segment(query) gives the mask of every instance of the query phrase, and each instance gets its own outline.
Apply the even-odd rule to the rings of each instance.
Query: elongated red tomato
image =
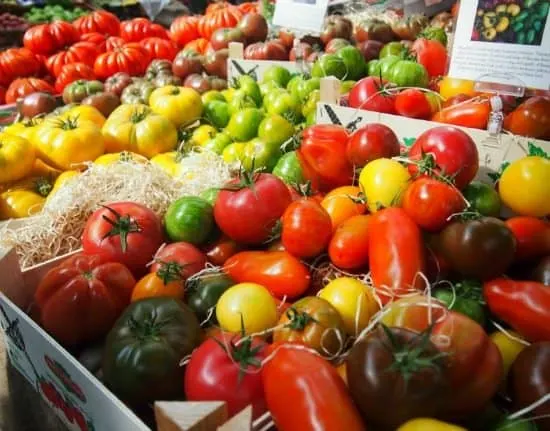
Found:
[[[266,362],[262,370],[262,376],[266,401],[269,410],[278,429],[286,431],[358,431],[365,430],[362,420],[348,392],[344,382],[334,367],[327,361],[316,354],[306,350],[299,350],[288,345],[276,345],[272,346],[276,350],[272,359]]]
[[[516,238],[516,250],[515,257],[516,261],[523,261],[547,255],[550,255],[550,223],[534,217],[526,216],[517,216],[509,219],[505,222]]]
[[[372,215],[369,236],[369,265],[374,286],[383,303],[386,303],[400,295],[411,293],[411,290],[421,289],[425,286],[420,274],[425,272],[425,263],[424,248],[420,229],[402,208],[386,208]]]
[[[339,268],[351,270],[359,269],[368,265],[369,261],[369,241],[370,221],[371,217],[367,215],[358,215],[350,218],[338,226],[330,242],[328,251],[331,262]]]
[[[282,243],[286,251],[299,258],[311,258],[316,256],[322,252],[328,245],[332,232],[332,222],[330,217],[326,210],[316,201],[312,199],[302,199],[289,205],[282,217]]]
[[[223,269],[235,282],[240,283],[248,282],[260,284],[269,290],[274,297],[281,299],[284,297],[293,298],[301,296],[309,287],[310,279],[309,269],[296,258],[286,251],[247,251],[238,253],[226,260]]]

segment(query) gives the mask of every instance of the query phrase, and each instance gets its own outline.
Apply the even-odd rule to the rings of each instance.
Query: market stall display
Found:
[[[19,118],[0,132],[0,221],[0,269],[7,274],[0,307],[12,359],[61,417],[75,429],[151,429],[155,412],[159,429],[171,418],[166,401],[198,402],[196,412],[219,400],[225,403],[207,429],[214,429],[244,411],[255,424],[267,421],[279,430],[497,430],[550,429],[548,362],[550,223],[550,99],[545,92],[530,91],[522,98],[476,91],[474,82],[447,77],[449,28],[445,15],[431,21],[422,15],[400,16],[390,11],[327,17],[322,34],[304,36],[287,29],[274,29],[260,12],[266,5],[215,3],[203,15],[178,17],[168,30],[144,17],[123,21],[100,9],[71,22],[56,20],[28,28],[22,46],[0,52],[0,79],[3,101],[14,105]]]

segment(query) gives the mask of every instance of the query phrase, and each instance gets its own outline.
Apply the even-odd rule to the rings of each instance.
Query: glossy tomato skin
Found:
[[[136,43],[128,43],[112,51],[108,51],[98,56],[94,64],[94,73],[101,79],[106,79],[119,72],[125,72],[132,76],[136,76],[143,75],[149,63],[150,58],[148,52],[144,47]]]
[[[473,180],[478,171],[479,163],[479,157],[477,148],[471,137],[461,130],[453,127],[443,126],[439,126],[428,130],[420,135],[416,140],[409,152],[410,159],[416,161],[421,160],[423,154],[432,157],[437,167],[434,171],[454,176],[454,180],[457,188],[462,189]],[[412,175],[417,174],[419,170],[416,165],[411,164],[408,169]]]
[[[23,40],[24,46],[36,54],[45,55],[51,55],[64,47],[73,44],[79,40],[79,35],[75,27],[70,23],[58,20],[48,24],[42,24],[31,27],[25,34]]]
[[[365,204],[361,202],[361,196],[362,192],[360,188],[355,186],[345,186],[334,189],[325,196],[321,202],[321,204],[325,209],[329,215],[332,221],[333,231],[346,220],[354,216],[364,214],[367,209]]]
[[[84,342],[90,342],[106,334],[125,307],[129,304],[132,290],[136,282],[130,271],[123,264],[111,262],[104,263],[99,256],[88,256],[79,254],[70,258],[48,272],[41,281],[35,293],[34,299],[39,310],[41,325],[62,344],[68,346],[74,346]]]
[[[542,139],[550,139],[550,100],[548,97],[536,96],[524,102],[505,118],[504,125],[505,129],[515,134]]]
[[[241,364],[231,357],[233,348],[232,344],[242,342],[240,338],[223,332],[214,338],[210,338],[203,342],[193,353],[189,362],[186,367],[184,382],[185,393],[187,401],[225,401],[227,405],[229,418],[233,416],[249,405],[253,406],[253,418],[257,418],[265,413],[266,409],[263,388],[262,378],[259,367],[249,363]],[[250,357],[259,364],[265,358],[267,344],[260,337],[254,337],[251,341],[250,349],[259,349]],[[227,346],[225,351],[222,346]]]
[[[402,208],[386,208],[374,214],[371,219],[369,242],[369,266],[374,286],[383,303],[387,303],[392,297],[410,293],[410,289],[424,289],[424,282],[418,274],[425,273],[425,265],[424,246],[419,228]]]
[[[306,350],[298,350],[289,345],[275,345],[274,357],[263,366],[262,375],[267,406],[278,429],[289,431],[313,431],[321,429],[325,431],[364,431],[365,427],[341,377],[333,366],[327,361],[315,354]]]
[[[160,220],[153,211],[140,204],[129,202],[117,202],[109,206],[96,210],[90,217],[86,223],[82,238],[83,253],[90,255],[97,254],[104,261],[118,262],[124,264],[135,274],[143,274],[146,270],[145,266],[152,260],[155,253],[163,242],[163,234]],[[122,218],[124,223],[134,226],[127,235],[127,241],[122,240],[121,235],[113,232],[113,225],[103,217],[119,223]],[[122,248],[126,242],[126,250]],[[119,215],[118,217],[113,211]],[[108,236],[110,232],[112,236]]]
[[[282,215],[292,200],[289,190],[282,180],[270,174],[260,174],[254,176],[252,186],[231,190],[231,188],[239,185],[239,178],[228,183],[226,189],[221,190],[214,206],[214,215],[216,223],[225,234],[238,243],[249,244],[261,244],[269,238],[277,221]]]
[[[530,278],[535,281],[537,281],[545,285],[550,287],[550,256],[546,256],[539,261],[537,265],[533,268],[530,274]]]
[[[238,253],[227,260],[223,267],[224,271],[232,279],[238,283],[256,283],[268,289],[272,295],[281,300],[285,296],[290,299],[301,296],[307,289],[310,282],[310,274],[308,268],[296,258],[286,251],[247,251]]]
[[[408,420],[419,416],[432,417],[439,413],[446,393],[447,378],[444,360],[434,361],[432,366],[419,367],[406,382],[403,372],[397,368],[394,353],[422,349],[420,359],[431,358],[440,352],[430,341],[422,348],[422,338],[418,333],[402,328],[388,328],[396,344],[403,347],[400,349],[391,342],[383,328],[379,327],[353,346],[346,360],[346,371],[350,393],[360,410],[365,421],[383,429],[395,429]]]
[[[30,50],[26,48],[11,48],[0,52],[0,74],[0,84],[6,86],[10,84],[14,79],[28,76],[32,76],[40,72],[42,67],[40,59]]]
[[[490,102],[486,100],[479,101],[467,101],[448,106],[437,112],[433,116],[432,121],[458,126],[482,129],[486,129],[491,109]]]
[[[432,113],[432,108],[424,92],[416,89],[407,89],[396,95],[395,104],[396,111],[399,115],[411,118],[426,119],[426,120],[430,118]]]
[[[532,342],[545,341],[550,341],[550,329],[547,323],[550,318],[550,289],[543,284],[533,281],[519,281],[502,278],[498,278],[484,283],[483,293],[489,308],[494,315],[509,325],[528,340]]]
[[[518,356],[511,369],[510,383],[510,387],[515,410],[520,410],[534,403],[550,393],[550,342],[539,342],[531,345],[523,350]],[[550,415],[550,406],[547,402],[532,410],[528,415],[534,417],[546,417],[537,422],[538,429],[542,431],[546,431],[550,430],[550,420],[547,415]]]
[[[164,39],[168,39],[168,33],[162,26],[153,23],[149,20],[145,18],[140,17],[129,20],[123,21],[120,26],[120,37],[127,42],[139,42],[150,37],[159,37]]]
[[[211,243],[206,244],[203,249],[206,254],[208,261],[213,264],[218,266],[222,266],[228,258],[241,251],[242,251],[242,247],[234,241],[228,237],[223,235]]]
[[[74,21],[73,24],[77,29],[81,35],[89,33],[98,33],[110,36],[118,36],[120,29],[120,22],[115,15],[104,10],[96,10]]]
[[[42,79],[32,78],[20,78],[14,80],[9,86],[5,95],[5,100],[7,104],[16,103],[18,99],[23,98],[28,95],[37,92],[43,92],[51,94],[55,94],[55,89],[48,83]]]
[[[524,261],[538,258],[543,256],[550,255],[550,223],[535,217],[523,216],[517,216],[509,219],[505,222],[508,227],[513,233],[516,240],[516,246],[515,261]]]
[[[286,47],[282,43],[275,40],[264,42],[258,42],[251,44],[247,46],[244,52],[244,58],[254,60],[278,60],[283,61],[288,60],[289,53]]]
[[[184,46],[188,43],[194,40],[199,38],[199,35],[197,27],[198,25],[198,17],[192,16],[178,16],[172,23],[170,27],[170,38],[177,43],[182,46]]]
[[[82,41],[74,44],[66,50],[57,53],[53,55],[46,60],[46,66],[49,72],[55,77],[59,76],[64,65],[77,62],[86,64],[92,68],[96,58],[101,52],[97,46],[91,42],[82,42]]]
[[[354,167],[362,167],[371,161],[380,158],[391,158],[400,155],[400,146],[399,141],[395,133],[388,126],[378,123],[370,123],[358,129],[350,136],[346,150],[346,154],[349,161]]]
[[[350,107],[355,108],[391,114],[395,114],[395,96],[385,93],[377,94],[387,82],[377,77],[366,77],[357,82],[351,90],[348,97],[348,103]]]
[[[84,63],[77,62],[75,63],[70,63],[63,66],[60,70],[55,82],[55,89],[57,93],[62,93],[66,86],[76,81],[81,79],[86,80],[95,80],[96,76],[92,68]]]
[[[292,203],[285,211],[282,218],[282,232],[281,237],[283,246],[288,252],[297,257],[305,259],[312,258],[320,254],[328,246],[332,232],[332,225],[331,218],[323,207],[315,200],[306,198]]]
[[[169,244],[159,249],[156,253],[154,258],[155,262],[150,269],[150,273],[156,273],[161,267],[161,263],[175,263],[181,266],[180,274],[183,280],[185,280],[205,268],[207,260],[206,255],[193,245],[185,242],[177,242],[175,243]]]
[[[370,221],[371,217],[368,215],[357,215],[346,220],[337,227],[330,241],[328,251],[331,262],[339,268],[346,270],[358,270],[367,266],[369,261],[369,243]]]
[[[412,47],[412,51],[417,55],[417,61],[425,67],[430,77],[444,76],[447,68],[447,51],[444,45],[440,41],[420,38],[415,41]]]
[[[461,212],[465,207],[465,203],[459,191],[454,187],[440,180],[426,176],[422,176],[414,181],[407,189],[403,197],[402,206],[407,213],[422,229],[433,232],[439,231],[448,224],[451,215]]]

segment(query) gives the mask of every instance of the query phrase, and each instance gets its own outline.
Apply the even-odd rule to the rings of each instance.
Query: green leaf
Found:
[[[546,159],[550,159],[550,154],[547,153],[540,147],[531,142],[528,142],[528,155],[531,156],[538,156]]]
[[[489,173],[488,172],[488,177],[494,182],[492,183],[497,183],[505,169],[510,165],[510,164],[511,163],[506,161],[502,163],[498,171],[499,172]]]
[[[404,144],[407,147],[411,147],[414,143],[416,141],[416,137],[412,137],[408,138],[403,138]]]

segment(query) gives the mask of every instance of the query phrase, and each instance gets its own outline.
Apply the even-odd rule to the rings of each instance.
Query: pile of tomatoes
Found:
[[[514,161],[504,169],[496,186],[474,181],[479,169],[478,151],[470,136],[448,125],[426,130],[404,154],[392,130],[382,124],[368,124],[352,134],[337,125],[313,125],[304,130],[296,156],[305,181],[300,184],[286,183],[275,175],[244,170],[221,189],[210,189],[198,196],[184,196],[172,203],[162,218],[141,204],[120,201],[98,209],[85,224],[81,252],[63,262],[44,276],[35,293],[36,315],[43,328],[78,357],[100,344],[100,358],[89,367],[94,372],[101,368],[105,385],[132,408],[141,411],[156,400],[226,401],[231,416],[252,404],[255,419],[269,412],[279,430],[361,430],[374,427],[384,430],[536,429],[549,430],[550,404],[535,404],[519,422],[505,417],[533,404],[550,392],[550,226],[545,218],[550,214],[550,162],[543,152]],[[518,214],[502,221],[501,204]]]

